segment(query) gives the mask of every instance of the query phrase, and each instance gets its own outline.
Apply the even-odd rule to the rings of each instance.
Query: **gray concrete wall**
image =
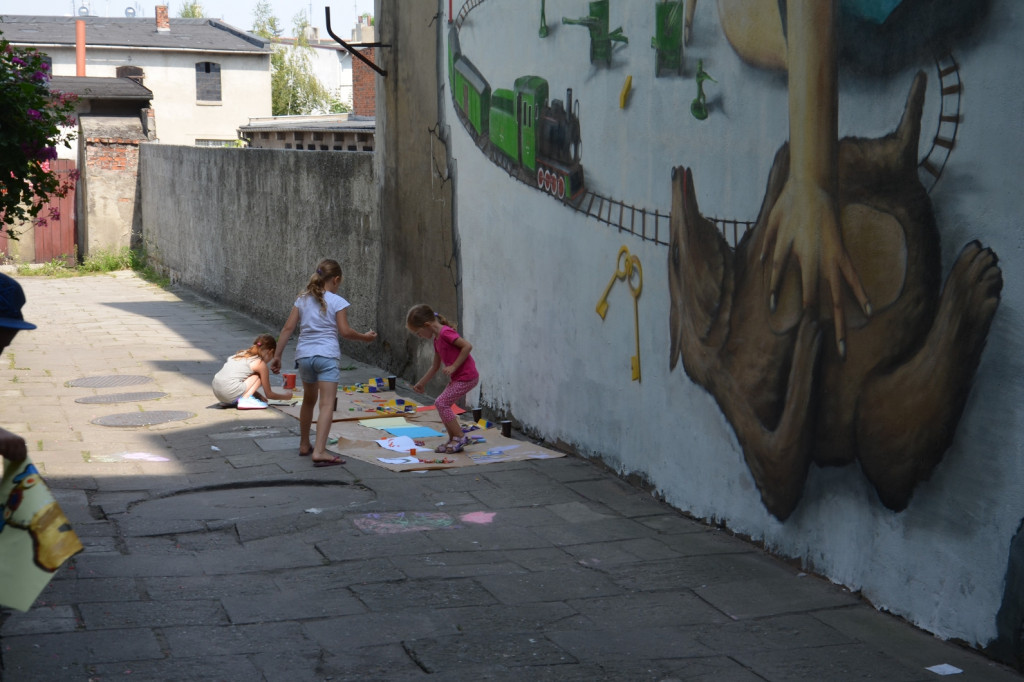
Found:
[[[372,153],[206,148],[143,143],[140,155],[140,177],[143,226],[142,243],[151,264],[177,282],[266,322],[270,333],[276,333],[321,258],[333,258],[341,264],[345,278],[338,292],[352,303],[348,321],[358,330],[376,328],[381,255]],[[380,346],[342,341],[343,352],[362,360],[375,360]]]
[[[433,348],[407,332],[404,319],[409,308],[416,303],[425,302],[454,322],[460,314],[459,289],[461,278],[458,256],[458,238],[453,225],[453,185],[448,168],[447,129],[441,124],[439,99],[445,93],[433,61],[442,54],[440,32],[448,27],[437,3],[379,0],[374,9],[379,40],[389,46],[377,50],[379,64],[388,72],[386,77],[377,76],[377,152],[375,156],[379,180],[382,250],[386,257],[382,260],[380,296],[381,365],[413,382],[427,370],[433,358]],[[439,393],[444,386],[440,373],[427,392]]]

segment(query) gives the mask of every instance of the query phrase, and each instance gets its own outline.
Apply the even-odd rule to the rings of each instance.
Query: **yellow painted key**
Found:
[[[619,249],[616,262],[616,269],[596,307],[596,312],[603,320],[607,314],[608,304],[607,299],[612,287],[617,280],[625,280],[629,275],[628,269],[630,265],[630,257],[628,247],[624,245]]]
[[[638,300],[641,294],[643,285],[643,278],[642,267],[638,257],[634,255],[630,255],[627,280],[634,303],[634,314],[636,349],[636,353],[631,359],[632,380],[641,381],[640,356],[638,312]],[[634,284],[633,277],[636,273],[636,284]]]

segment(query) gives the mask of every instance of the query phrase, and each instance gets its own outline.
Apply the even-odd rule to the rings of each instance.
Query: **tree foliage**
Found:
[[[0,230],[7,230],[10,237],[17,237],[9,231],[12,225],[34,220],[38,225],[60,217],[52,207],[49,214],[40,215],[45,204],[50,198],[67,196],[78,176],[60,176],[50,168],[50,161],[57,158],[57,144],[70,148],[75,135],[69,128],[75,125],[75,96],[50,91],[49,84],[51,76],[48,62],[43,54],[32,49],[12,46],[0,33]]]
[[[179,10],[179,18],[205,18],[205,13],[201,4],[198,0],[185,0]]]
[[[303,12],[293,18],[295,37],[294,45],[282,43],[280,37],[283,32],[267,1],[261,0],[254,10],[253,32],[271,42],[273,50],[271,60],[272,114],[276,116],[283,115],[309,114],[318,111],[327,111],[330,106],[331,94],[316,77],[313,72],[311,55],[312,49],[309,45],[305,29],[310,25]]]

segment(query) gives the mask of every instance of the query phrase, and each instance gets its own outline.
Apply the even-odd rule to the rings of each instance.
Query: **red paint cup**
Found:
[[[296,386],[296,373],[281,373],[284,381],[284,388],[289,389],[294,389]]]

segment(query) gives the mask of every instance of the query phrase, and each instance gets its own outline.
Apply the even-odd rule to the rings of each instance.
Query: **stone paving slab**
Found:
[[[26,317],[40,326],[14,339],[15,368],[0,371],[0,423],[25,433],[33,456],[85,546],[53,579],[28,613],[0,610],[0,678],[7,680],[270,680],[593,681],[652,680],[869,680],[922,682],[937,678],[924,667],[946,662],[963,669],[962,680],[1019,680],[1023,677],[974,651],[937,639],[871,607],[854,594],[768,556],[758,546],[684,516],[601,466],[573,456],[399,474],[353,458],[344,466],[317,469],[297,454],[297,421],[276,411],[214,410],[209,382],[226,357],[275,324],[254,321],[182,289],[163,290],[128,272],[87,278],[22,280],[27,296]],[[81,404],[76,399],[116,390],[68,387],[66,381],[99,375],[146,376],[146,389],[167,394],[156,403]],[[196,414],[185,421],[138,427],[103,427],[90,419],[154,406]],[[348,359],[343,384],[390,374],[386,370]],[[139,453],[167,458],[167,462],[127,457]],[[413,397],[404,379],[398,395]]]

